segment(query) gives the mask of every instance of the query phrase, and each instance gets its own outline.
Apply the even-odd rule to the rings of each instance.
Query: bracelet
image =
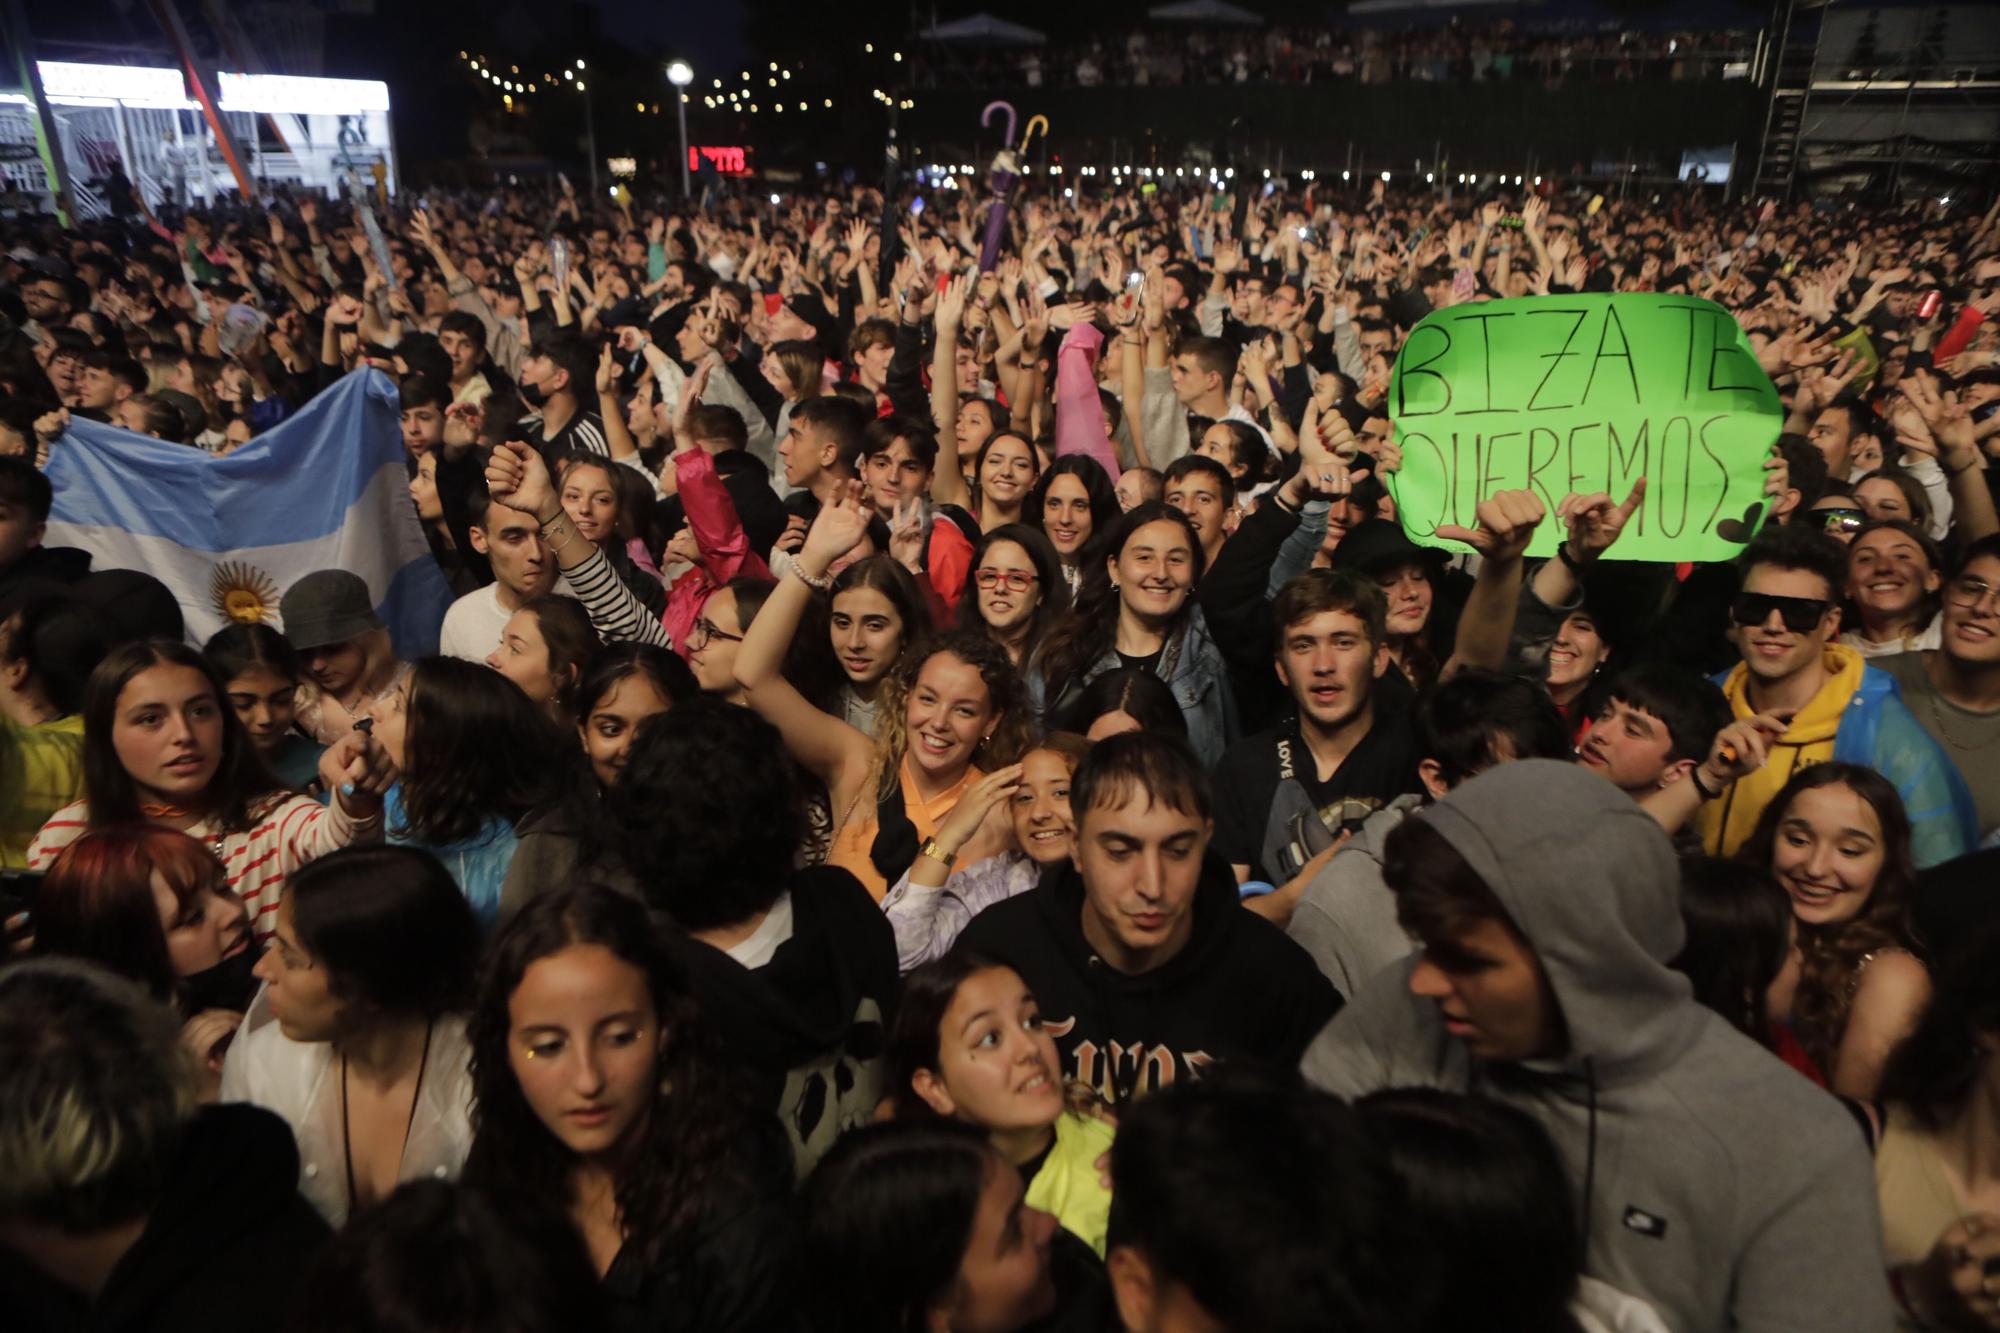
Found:
[[[1556,554],[1561,563],[1575,575],[1581,577],[1584,571],[1582,565],[1569,550],[1567,540],[1563,540],[1557,547]]]
[[[791,571],[804,583],[810,588],[823,592],[829,590],[833,581],[833,576],[829,574],[823,574],[817,577],[807,574],[795,559],[790,564]]]
[[[1705,801],[1712,801],[1718,798],[1722,793],[1718,790],[1709,790],[1701,780],[1699,765],[1689,771],[1689,779],[1699,796]]]
[[[951,865],[954,858],[946,853],[934,836],[925,840],[919,848],[919,856],[928,857],[948,869]]]

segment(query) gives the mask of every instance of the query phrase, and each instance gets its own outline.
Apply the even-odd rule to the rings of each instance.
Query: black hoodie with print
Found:
[[[1157,1089],[1224,1060],[1250,1059],[1278,1066],[1293,1065],[1341,1001],[1307,953],[1274,925],[1241,906],[1231,869],[1211,853],[1204,861],[1193,904],[1194,922],[1186,947],[1160,967],[1135,976],[1118,972],[1096,953],[1082,932],[1083,883],[1074,866],[1066,867],[1031,891],[991,906],[974,919],[960,936],[959,945],[1005,961],[1019,973],[1035,997],[1060,1054],[1066,1078],[1087,1083],[1112,1103]]]
[[[898,988],[897,951],[889,921],[855,878],[839,868],[818,867],[800,871],[791,885],[792,932],[763,966],[748,969],[721,950],[675,931],[668,938],[686,966],[704,1018],[717,1032],[726,1059],[750,1078],[760,1101],[779,1115],[803,1176],[845,1128],[869,1121],[882,1095],[887,1032]]]

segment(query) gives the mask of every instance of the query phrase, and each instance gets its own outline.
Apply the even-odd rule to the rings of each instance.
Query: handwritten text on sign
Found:
[[[1394,365],[1388,403],[1404,462],[1389,481],[1405,531],[1418,543],[1464,549],[1432,536],[1439,525],[1475,526],[1477,502],[1500,489],[1534,489],[1550,511],[1528,553],[1552,555],[1564,533],[1553,512],[1565,493],[1605,492],[1622,501],[1640,476],[1649,478],[1645,501],[1611,553],[1616,558],[1672,561],[1729,559],[1740,552],[1762,517],[1763,463],[1783,424],[1779,397],[1730,312],[1712,302],[1678,295],[1590,293],[1461,305],[1432,313],[1413,330]]]

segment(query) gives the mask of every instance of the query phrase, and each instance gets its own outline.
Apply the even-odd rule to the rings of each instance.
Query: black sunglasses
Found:
[[[1819,599],[1739,592],[1731,602],[1731,617],[1739,626],[1752,627],[1764,624],[1774,610],[1779,613],[1786,628],[1793,633],[1808,633],[1814,629],[1832,606],[1830,601]]]

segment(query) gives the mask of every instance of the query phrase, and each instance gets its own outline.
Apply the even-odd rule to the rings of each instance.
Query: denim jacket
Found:
[[[1212,637],[1200,608],[1195,607],[1181,631],[1180,653],[1174,656],[1173,668],[1166,681],[1182,709],[1187,725],[1189,744],[1205,769],[1212,769],[1229,745],[1239,738],[1242,731],[1223,656]],[[1055,701],[1046,699],[1047,683],[1040,673],[1030,673],[1029,691],[1032,702],[1045,720],[1072,702],[1091,679],[1123,665],[1115,648],[1108,648],[1081,680],[1074,681]]]

